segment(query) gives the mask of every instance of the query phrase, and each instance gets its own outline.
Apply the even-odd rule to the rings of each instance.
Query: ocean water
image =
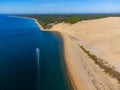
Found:
[[[63,49],[63,45],[59,35],[49,32],[44,32],[40,30],[34,21],[35,20],[16,17],[12,17],[7,15],[0,15],[0,90],[70,90],[69,85],[65,71],[64,65],[63,60],[64,62]],[[39,62],[37,61],[38,57],[36,57],[36,48],[38,52],[38,48],[39,50]]]

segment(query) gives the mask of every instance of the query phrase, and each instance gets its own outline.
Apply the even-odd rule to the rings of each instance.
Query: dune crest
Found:
[[[92,53],[98,57],[102,58],[106,62],[110,65],[114,67],[116,71],[120,71],[120,27],[119,23],[120,21],[120,17],[109,17],[107,18],[98,19],[92,20],[85,20],[74,24],[70,24],[62,23],[54,25],[51,30],[59,31],[62,35],[64,37],[65,49],[66,53],[66,60],[67,68],[71,77],[72,77],[72,81],[74,82],[73,87],[74,85],[76,89],[74,90],[110,90],[120,90],[120,84],[114,79],[110,77],[102,71],[99,66],[94,63],[93,60],[82,51],[78,45],[79,44],[83,46]],[[68,60],[67,58],[68,56],[69,58]]]

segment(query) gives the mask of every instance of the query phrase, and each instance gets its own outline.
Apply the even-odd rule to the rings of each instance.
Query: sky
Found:
[[[21,14],[28,13],[34,13],[38,14],[45,13],[62,13],[60,14],[65,13],[63,14],[68,13],[120,13],[120,0],[0,0],[0,13],[8,13],[12,14],[21,13]]]

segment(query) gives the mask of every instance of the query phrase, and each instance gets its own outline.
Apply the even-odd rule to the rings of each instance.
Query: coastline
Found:
[[[60,33],[58,34],[61,36],[63,43],[64,46],[63,51],[64,57],[65,55],[64,62],[64,66],[66,70],[65,70],[67,74],[69,80],[68,81],[70,85],[71,83],[71,86],[70,87],[74,89],[72,90],[81,90],[76,88],[78,87],[74,84],[74,80],[72,78],[72,74],[71,76],[72,71],[70,69],[69,71],[68,64],[67,65],[68,61],[67,63],[68,55],[66,54],[67,52],[66,43],[65,42],[66,40],[64,35],[60,32],[51,30],[52,29],[44,29],[42,26],[42,24],[41,26],[37,19],[33,18],[24,17],[24,18],[33,19],[37,25],[40,29],[40,30],[44,31],[48,31]]]
[[[68,57],[70,56],[66,53],[68,52],[66,46],[67,48],[66,43],[67,45],[66,40],[66,39],[64,35],[63,34],[63,33],[56,31],[52,31],[54,30],[49,29],[49,31],[53,32],[55,32],[59,33],[59,34],[61,37],[63,42],[64,48],[63,47],[64,60],[64,65],[66,66],[64,66],[66,70],[67,75],[69,80],[68,82],[71,84],[71,88],[73,88],[73,90],[81,90],[76,88],[78,87],[74,84],[74,81],[71,74],[72,72],[68,67],[68,66],[67,62],[68,64],[67,60],[70,59]],[[35,20],[36,23],[40,29],[44,31],[48,31],[48,30],[44,29],[37,20],[37,19],[32,18],[34,19],[32,20]]]
[[[66,68],[68,76],[72,85],[73,90],[83,90],[81,86],[80,85],[78,86],[75,82],[76,79],[73,78],[72,70],[73,71],[71,67],[71,63],[68,61],[71,59],[70,56],[68,49],[68,43],[69,45],[68,41],[67,43],[68,39],[66,35],[63,34],[65,33],[61,33],[59,32],[62,38],[64,44],[64,48],[65,62]]]
[[[53,26],[49,31],[53,32],[56,31],[61,35],[63,42],[64,46],[63,51],[64,49],[65,63],[65,68],[66,66],[68,76],[73,88],[73,90],[96,90],[96,88],[100,90],[104,90],[102,89],[109,90],[119,90],[120,86],[115,79],[114,79],[110,77],[101,70],[99,66],[97,66],[94,62],[86,53],[82,51],[78,45],[79,44],[84,44],[83,42],[79,41],[79,37],[76,36],[78,35],[73,35],[77,32],[75,32],[70,29],[74,29],[73,28],[72,26],[76,26],[75,27],[82,24],[83,25],[89,24],[89,22],[102,21],[104,21],[104,19],[98,19],[96,20],[90,20],[79,22],[75,24],[71,25],[67,24],[58,24]],[[48,30],[43,29],[39,22],[38,23],[37,19],[32,18],[41,30],[46,31]],[[108,24],[108,19],[105,18],[105,19]],[[78,30],[77,29],[76,29],[78,34]],[[78,29],[81,28],[80,26]],[[69,31],[67,30],[71,30],[72,31]],[[31,19],[30,17],[29,19]]]
[[[34,20],[37,25],[41,31],[42,30],[42,31],[49,31],[54,33],[58,33],[58,36],[61,37],[61,39],[63,43],[62,44],[63,44],[63,47],[62,48],[63,48],[63,55],[65,57],[64,60],[62,64],[64,65],[62,66],[64,70],[63,71],[65,73],[65,77],[68,83],[67,84],[69,84],[69,88],[70,88],[70,90],[78,90],[78,89],[75,89],[74,85],[73,84],[72,78],[71,76],[70,73],[69,73],[70,71],[69,71],[69,68],[67,67],[67,62],[66,62],[66,59],[67,59],[66,54],[65,54],[67,50],[66,50],[66,48],[64,48],[64,46],[66,46],[66,44],[65,44],[65,38],[64,38],[64,35],[61,32],[58,32],[58,31],[54,31],[50,29],[44,29],[42,26],[38,21],[37,19],[34,18],[29,18],[29,17],[21,17],[21,18],[27,18],[27,19],[31,19]],[[71,88],[74,88],[74,89],[71,89]],[[60,35],[60,36],[59,35]],[[65,72],[64,71],[65,71]]]
[[[50,29],[44,29],[40,23],[39,23],[37,19],[33,18],[30,18],[34,20],[37,25],[40,29],[40,30],[45,31],[50,31]]]
[[[57,34],[58,32],[61,37],[63,42],[64,47],[63,50],[63,52],[65,57],[63,58],[65,59],[64,62],[65,66],[64,66],[66,69],[67,74],[69,81],[67,82],[71,82],[69,83],[73,86],[70,86],[74,89],[72,90],[80,90],[82,89],[77,89],[77,86],[75,84],[71,74],[72,72],[69,68],[68,62],[69,58],[69,55],[67,54],[68,50],[67,52],[67,46],[66,39],[63,33],[57,31]],[[33,21],[34,19],[36,23],[40,29],[44,31],[48,31],[48,30],[44,29],[40,24],[37,19],[33,18]],[[50,28],[49,31],[53,32],[55,31],[52,30]]]
[[[32,18],[40,29],[40,30],[45,31],[47,31],[47,29],[44,29],[42,26],[42,24],[41,26],[37,19],[33,18]]]
[[[63,50],[63,52],[65,57],[63,58],[65,59],[64,62],[66,70],[68,77],[69,81],[67,82],[71,82],[69,83],[73,85],[72,86],[73,90],[80,90],[82,89],[77,89],[77,86],[75,84],[71,74],[72,72],[70,69],[68,62],[69,58],[69,55],[66,53],[68,53],[67,49],[67,45],[66,41],[67,41],[64,34],[60,32],[57,31],[57,34],[58,32],[61,37],[63,42],[64,47]],[[36,23],[40,29],[44,31],[48,31],[48,30],[44,29],[37,20],[37,19],[32,18],[34,19],[32,20],[35,20]],[[55,31],[48,29],[50,30],[49,31],[53,32]]]

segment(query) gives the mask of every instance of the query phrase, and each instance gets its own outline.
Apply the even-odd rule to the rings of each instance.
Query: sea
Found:
[[[0,90],[71,90],[68,76],[67,74],[65,65],[64,60],[64,55],[63,51],[64,47],[62,40],[59,34],[60,33],[55,32],[43,31],[39,28],[33,19],[25,18],[20,17],[11,15],[0,15]]]

